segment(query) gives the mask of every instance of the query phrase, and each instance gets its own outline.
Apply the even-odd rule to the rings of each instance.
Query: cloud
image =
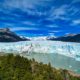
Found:
[[[22,23],[22,24],[29,25],[29,26],[33,26],[38,25],[36,23],[29,21],[25,21],[23,22]]]
[[[39,0],[35,0],[37,1],[33,0],[29,1],[31,0],[4,0],[3,5],[7,7],[8,8],[19,8],[23,9],[30,8],[34,7],[34,4],[38,3]]]
[[[5,9],[9,9],[9,10],[17,8],[18,9],[22,9],[20,10],[27,11],[30,15],[32,12],[33,16],[35,13],[41,15],[42,13],[42,12],[47,11],[45,9],[47,8],[48,11],[48,7],[51,6],[50,3],[51,2],[53,1],[51,0],[43,0],[45,1],[41,0],[4,0],[2,3],[0,0],[0,3],[4,10]],[[43,14],[44,14],[45,13],[43,13]]]
[[[73,0],[72,3],[80,2],[80,0]]]
[[[66,13],[66,9],[67,5],[65,5],[61,6],[61,7],[54,10],[53,15],[57,17],[63,15],[67,14]]]
[[[71,12],[70,15],[72,16],[76,16],[77,13],[78,15],[80,10],[79,9],[75,7],[71,7],[70,9],[69,7],[69,12]]]
[[[76,19],[78,20],[73,20],[71,25],[73,26],[80,25],[80,19]]]
[[[27,27],[29,28],[25,27],[17,27],[15,28],[14,26],[13,28],[9,28],[13,31],[18,31],[29,30],[39,30],[36,28],[31,28]]]
[[[79,6],[73,5],[72,1],[71,3],[67,4],[62,4],[61,6],[57,7],[53,7],[50,13],[51,13],[49,17],[48,16],[48,20],[52,20],[59,19],[68,21],[76,17],[78,17],[79,14],[80,16],[80,10]]]
[[[68,14],[67,13],[67,9],[68,5],[63,5],[57,8],[53,8],[51,12],[52,13],[49,18],[56,19],[62,18],[65,19],[64,15]]]
[[[54,31],[50,31],[50,33],[57,33],[62,31],[59,30],[52,30]]]
[[[52,25],[47,25],[47,27],[51,28],[55,28],[59,27],[59,26],[55,24],[50,24]]]

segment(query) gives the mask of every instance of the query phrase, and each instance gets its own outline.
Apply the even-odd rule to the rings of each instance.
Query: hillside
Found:
[[[9,30],[11,29],[5,28],[4,29],[0,29],[0,42],[14,42],[23,41],[30,40],[26,38],[22,38],[13,32]]]
[[[14,56],[11,54],[8,55],[4,56],[6,55],[0,56],[0,80],[80,80],[80,77],[79,76],[75,76],[72,74],[71,74],[66,70],[61,70],[63,69],[58,70],[54,68],[52,68],[50,62],[48,65],[41,63],[36,62],[34,59],[30,60],[29,60],[26,58],[18,56],[20,55]]]
[[[70,35],[61,36],[56,38],[53,37],[47,38],[47,40],[58,41],[71,42],[80,42],[80,34],[74,34],[76,35],[72,34],[68,34]]]

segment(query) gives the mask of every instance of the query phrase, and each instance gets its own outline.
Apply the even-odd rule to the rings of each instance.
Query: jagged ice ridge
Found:
[[[24,41],[20,42],[8,43],[0,43],[0,52],[12,53],[16,53],[14,54],[18,53],[19,53],[19,54],[24,56],[25,55],[26,56],[30,54],[36,53],[40,53],[43,54],[41,53],[47,54],[51,54],[51,53],[55,54],[59,54],[74,58],[76,60],[80,61],[80,43],[75,43],[67,42],[53,41]]]

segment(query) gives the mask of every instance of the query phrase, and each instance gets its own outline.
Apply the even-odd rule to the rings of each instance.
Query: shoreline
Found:
[[[80,78],[80,74],[76,73],[72,71],[68,70],[68,72],[71,76],[78,77]]]

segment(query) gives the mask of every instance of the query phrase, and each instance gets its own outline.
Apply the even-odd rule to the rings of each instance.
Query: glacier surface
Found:
[[[19,53],[21,55],[25,55],[25,56],[34,53],[32,52],[37,53],[51,54],[51,53],[64,55],[70,57],[74,58],[75,60],[80,61],[80,43],[73,43],[67,42],[53,41],[22,41],[24,42],[20,42],[8,43],[0,43],[0,52],[2,52],[6,53],[4,52],[9,53],[16,53],[14,54]]]

